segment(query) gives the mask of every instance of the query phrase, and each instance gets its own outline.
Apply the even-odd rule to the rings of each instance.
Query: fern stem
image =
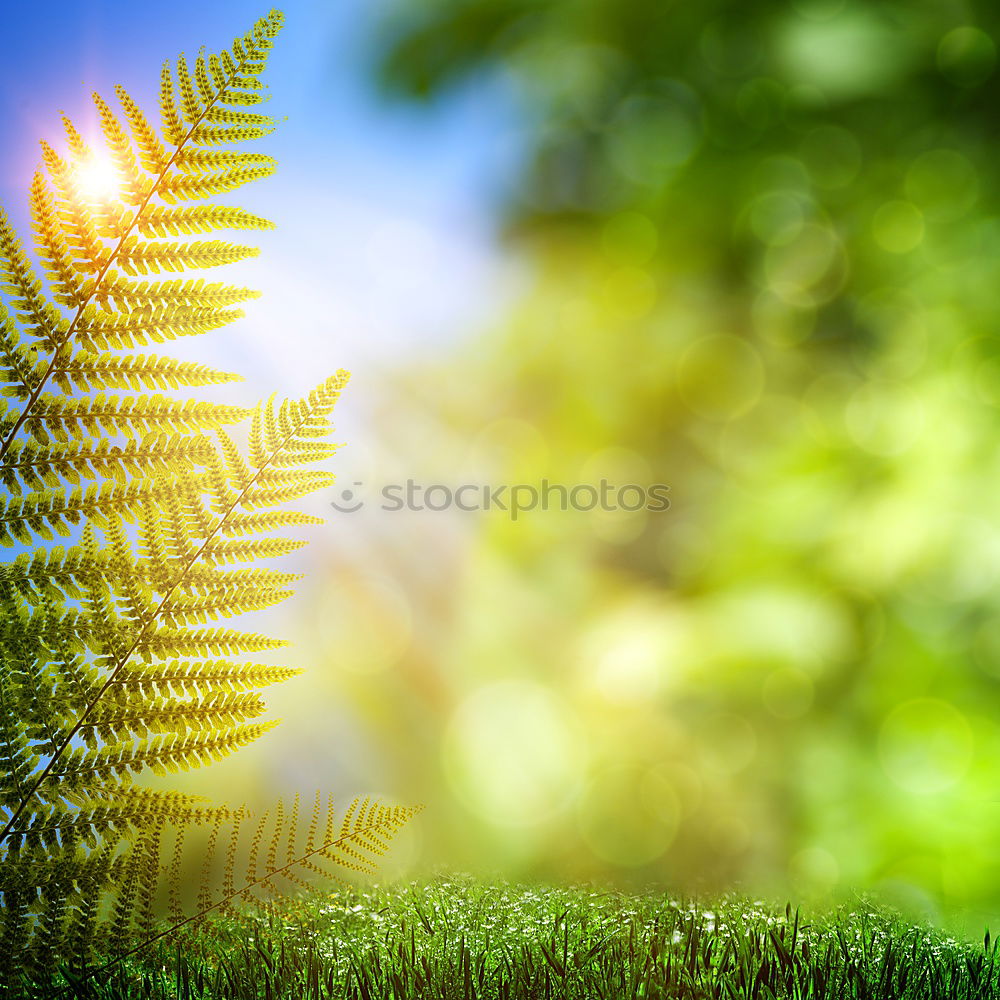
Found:
[[[211,101],[177,144],[169,159],[156,176],[156,180],[137,208],[132,220],[96,277],[93,288],[88,297],[82,302],[65,333],[53,349],[52,356],[37,386],[31,393],[9,434],[0,446],[0,462],[5,457],[48,382],[60,358],[62,352],[69,342],[87,306],[93,301],[103,281],[125,242],[138,225],[151,200],[188,141],[212,109],[229,89],[232,80],[240,75],[248,58],[243,58],[237,65],[233,73],[228,76],[224,85],[220,87]]]
[[[14,825],[74,738],[78,733],[107,690],[112,686],[144,637],[187,574],[201,557],[209,544],[244,500],[248,493],[271,463],[276,455],[280,454],[299,429],[309,418],[309,410],[304,410],[302,415],[270,453],[226,510],[221,514],[218,522],[207,535],[195,553],[182,568],[174,582],[144,623],[129,648],[124,652],[94,696],[90,700],[69,731],[31,785],[0,832],[0,843],[7,839]]]

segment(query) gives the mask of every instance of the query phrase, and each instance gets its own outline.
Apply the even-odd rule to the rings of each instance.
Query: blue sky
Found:
[[[381,367],[451,342],[494,314],[511,277],[495,243],[496,206],[516,169],[520,139],[514,106],[501,78],[485,79],[431,108],[382,101],[372,83],[374,27],[383,5],[379,0],[295,1],[282,5],[287,21],[268,68],[272,113],[289,118],[265,146],[280,162],[278,175],[226,198],[279,222],[279,229],[260,238],[262,257],[224,275],[263,289],[265,298],[251,305],[248,318],[231,329],[175,345],[181,353],[247,374],[255,391],[301,392],[324,372],[345,366],[363,380]],[[18,4],[5,11],[5,59],[0,67],[0,122],[5,140],[0,158],[0,199],[24,236],[28,233],[24,196],[38,157],[38,137],[60,138],[58,111],[86,123],[91,88],[108,95],[119,81],[152,112],[161,60],[205,46],[218,51],[266,10],[245,0],[176,0],[171,4],[92,0],[57,4]]]

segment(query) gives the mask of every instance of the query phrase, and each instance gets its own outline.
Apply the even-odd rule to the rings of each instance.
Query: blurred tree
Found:
[[[435,739],[440,715],[398,754],[409,781],[448,779],[466,812],[442,815],[442,845],[456,844],[473,815],[503,861],[569,872],[626,871],[678,880],[789,882],[797,892],[879,883],[914,899],[984,906],[1000,889],[998,786],[1000,519],[993,498],[998,482],[1000,220],[997,216],[996,47],[1000,9],[985,3],[840,2],[666,4],[640,0],[397,2],[385,27],[384,86],[423,99],[498,69],[517,87],[533,145],[509,202],[511,244],[534,263],[534,283],[510,316],[445,365],[400,377],[439,417],[447,470],[488,472],[493,482],[668,482],[673,487],[670,512],[489,514],[461,571],[461,591],[446,603],[432,653],[401,652],[393,678],[413,726],[411,693],[430,684],[446,721],[443,746]],[[431,463],[427,437],[408,452]]]

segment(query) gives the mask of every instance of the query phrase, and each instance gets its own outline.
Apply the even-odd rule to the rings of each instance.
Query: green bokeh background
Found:
[[[425,801],[423,857],[557,877],[600,876],[698,886],[747,885],[811,898],[875,887],[903,905],[980,930],[1000,890],[1000,295],[998,7],[982,2],[657,3],[645,0],[398,2],[383,24],[382,88],[424,102],[499,77],[515,94],[529,129],[529,155],[506,191],[507,244],[528,275],[516,300],[453,353],[398,372],[381,417],[417,481],[670,483],[667,513],[534,512],[516,520],[490,513],[427,564],[398,570],[393,588],[346,579],[330,646],[349,667],[335,683],[373,734],[394,787]]]

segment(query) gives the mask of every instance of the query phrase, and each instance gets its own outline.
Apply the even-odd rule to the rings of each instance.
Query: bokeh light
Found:
[[[529,676],[560,703],[559,724],[587,736],[575,760],[572,810],[556,809],[520,857],[522,868],[721,885],[752,884],[819,897],[875,886],[898,902],[974,928],[1000,885],[1000,866],[989,856],[1000,830],[992,789],[997,781],[1000,544],[996,509],[1000,310],[993,290],[1000,272],[990,108],[998,95],[996,11],[831,0],[664,11],[655,3],[600,1],[578,16],[566,5],[538,18],[516,2],[472,3],[482,22],[448,2],[432,11],[397,0],[381,74],[394,91],[434,96],[473,80],[469,67],[496,69],[513,83],[532,124],[528,156],[507,201],[511,250],[534,269],[518,302],[450,360],[417,376],[450,430],[478,442],[508,427],[509,447],[494,451],[489,474],[507,481],[598,481],[604,474],[670,483],[670,511],[629,517],[568,510],[510,520],[497,512],[472,522],[452,620],[439,635],[448,683],[459,702]]]

